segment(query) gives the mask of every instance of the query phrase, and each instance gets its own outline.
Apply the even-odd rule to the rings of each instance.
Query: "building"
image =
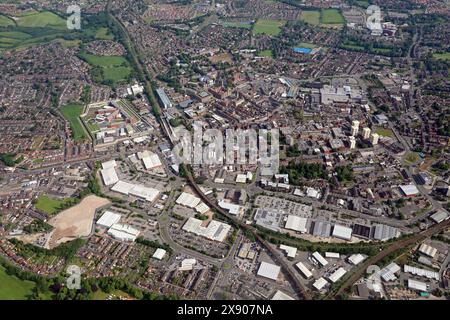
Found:
[[[425,185],[431,185],[431,184],[433,180],[431,176],[427,173],[425,172],[421,172],[415,176],[415,178],[418,184]]]
[[[410,273],[417,276],[424,277],[429,279],[433,279],[437,281],[441,280],[440,279],[439,273],[437,272],[432,271],[415,267],[407,265],[404,265],[404,272],[406,273]]]
[[[318,290],[320,291],[321,290],[329,283],[322,277],[318,279],[313,283],[313,287]]]
[[[157,94],[162,104],[165,109],[171,108],[173,106],[172,103],[166,94],[164,88],[160,88],[156,89]]]
[[[437,249],[431,246],[424,243],[419,247],[419,252],[428,256],[432,258],[434,258],[435,257],[437,253]]]
[[[120,193],[124,195],[131,195],[143,200],[150,202],[155,201],[159,194],[159,192],[157,189],[146,187],[145,186],[132,184],[124,181],[118,181],[111,189],[112,191]]]
[[[117,223],[118,223],[121,218],[121,215],[110,211],[105,211],[103,215],[98,219],[96,223],[101,226],[104,227],[109,228],[113,225]]]
[[[380,276],[383,280],[387,282],[396,280],[398,278],[394,275],[402,269],[397,264],[393,262],[381,270],[380,271]]]
[[[411,184],[409,185],[403,185],[399,186],[400,189],[404,196],[409,197],[413,197],[419,194],[419,191],[415,185]]]
[[[365,127],[364,129],[363,127],[362,136],[364,140],[369,140],[371,133],[371,129],[367,127]]]
[[[257,209],[254,218],[256,224],[263,227],[274,231],[279,232],[280,228],[280,224],[282,219],[282,212],[277,210]]]
[[[164,257],[166,253],[166,250],[162,249],[163,248],[158,248],[155,252],[152,257],[158,260],[162,260]]]
[[[219,207],[220,207],[226,210],[231,214],[234,215],[238,215],[238,212],[239,214],[241,208],[239,205],[227,202],[223,200],[220,200],[218,203]]]
[[[435,223],[439,223],[449,218],[448,213],[443,210],[438,210],[437,212],[430,216],[430,217]]]
[[[325,252],[325,257],[327,258],[338,259],[340,258],[340,254],[335,252]]]
[[[384,241],[394,238],[398,237],[400,236],[400,232],[397,228],[381,224],[375,224],[372,228],[372,236],[375,240]]]
[[[287,221],[285,225],[285,229],[288,229],[296,231],[302,233],[306,233],[307,231],[306,226],[307,222],[307,218],[305,218],[293,215],[289,215]]]
[[[335,225],[333,229],[332,236],[340,239],[347,240],[347,241],[351,240],[352,233],[352,229],[344,226],[339,225]]]
[[[331,227],[332,227],[331,223],[330,223],[326,221],[317,221],[314,223],[313,234],[315,236],[327,238],[330,237],[331,233]]]
[[[279,290],[278,289],[274,295],[271,300],[296,300],[287,294]]]
[[[113,225],[112,225],[108,231],[108,234],[116,239],[120,240],[121,241],[135,241],[138,236],[140,232],[132,227],[128,225],[117,223]]]
[[[408,279],[408,288],[412,290],[424,292],[426,292],[428,291],[428,287],[427,284],[422,282],[411,279]]]
[[[176,203],[190,208],[194,208],[200,203],[201,199],[189,193],[183,192],[178,198],[176,201]]]
[[[300,271],[305,278],[308,279],[312,277],[312,273],[311,272],[302,262],[298,262],[296,265],[296,266]]]
[[[289,246],[282,244],[280,244],[280,249],[286,252],[287,257],[290,258],[295,258],[297,252],[297,248]]]
[[[257,275],[260,276],[276,281],[277,281],[280,271],[281,268],[279,266],[269,263],[265,262],[261,262],[260,266],[257,272]]]
[[[116,172],[114,167],[108,167],[108,168],[100,170],[100,172],[103,182],[105,186],[109,186],[114,184],[118,182],[119,180],[119,179]]]
[[[348,259],[349,262],[354,265],[357,265],[362,262],[365,258],[363,255],[359,254],[353,254],[349,256]]]
[[[350,136],[352,137],[349,137],[349,143],[350,149],[355,149],[356,147],[356,140],[354,136]]]
[[[373,146],[377,145],[379,141],[379,137],[380,137],[377,133],[373,133],[372,135],[371,133],[371,137],[370,141]]]
[[[324,266],[328,265],[328,261],[318,252],[317,251],[312,254],[312,255],[315,260],[322,266]]]
[[[353,122],[352,120],[351,132],[351,136],[356,137],[358,135],[360,122],[356,120],[354,120]]]
[[[335,272],[331,274],[328,278],[332,283],[335,283],[341,279],[343,275],[344,275],[348,272],[344,269],[345,268],[339,267]]]
[[[191,217],[185,223],[182,228],[183,230],[187,231],[214,241],[222,242],[226,239],[227,235],[231,228],[231,226],[227,224],[215,220],[211,220],[206,226],[204,225],[205,221],[204,221]]]

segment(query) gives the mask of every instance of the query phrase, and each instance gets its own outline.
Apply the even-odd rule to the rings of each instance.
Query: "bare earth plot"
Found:
[[[96,210],[110,203],[109,200],[94,195],[90,195],[85,198],[77,205],[62,212],[48,221],[49,224],[55,228],[52,232],[45,246],[50,249],[60,244],[74,239],[80,237],[86,237],[90,235]]]

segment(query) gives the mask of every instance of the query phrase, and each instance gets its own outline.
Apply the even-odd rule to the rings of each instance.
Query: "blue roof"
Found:
[[[311,53],[312,49],[308,48],[299,47],[295,47],[293,50],[295,51],[293,52],[307,54]]]

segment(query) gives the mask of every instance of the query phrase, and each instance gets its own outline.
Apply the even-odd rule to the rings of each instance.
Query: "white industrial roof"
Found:
[[[305,218],[293,215],[289,215],[287,221],[285,225],[285,229],[289,229],[304,233],[307,231],[306,228],[307,219]]]
[[[124,241],[135,241],[140,232],[132,227],[131,226],[117,223],[113,225],[112,225],[108,231],[108,234],[112,236],[117,239]]]
[[[344,268],[340,267],[332,274],[328,277],[330,281],[334,283],[338,281],[347,271]]]
[[[271,279],[276,281],[278,277],[280,271],[280,267],[276,265],[269,263],[265,262],[261,262],[260,266],[258,270],[257,275]]]
[[[163,248],[158,248],[155,252],[152,257],[159,260],[162,260],[166,253],[166,250],[162,249]]]
[[[328,258],[333,258],[338,259],[340,258],[340,254],[339,253],[331,252],[325,252],[325,257]]]
[[[298,269],[299,269],[306,279],[310,278],[312,275],[311,271],[301,262],[298,262],[296,265]]]
[[[293,258],[295,258],[297,250],[297,248],[289,246],[282,244],[280,244],[280,249],[285,251],[288,257]]]
[[[421,246],[419,248],[419,252],[420,252],[429,256],[433,258],[436,254],[437,253],[437,249],[426,244],[421,244]]]
[[[97,220],[97,224],[108,228],[120,221],[121,215],[110,211],[105,211],[105,213]]]
[[[415,267],[407,265],[404,265],[404,272],[411,273],[411,274],[419,276],[428,278],[429,279],[435,279],[435,280],[439,281],[440,277],[438,272],[436,272],[428,270]]]
[[[198,212],[202,214],[203,214],[209,211],[210,208],[204,203],[202,202],[196,206],[195,209]]]
[[[108,160],[110,161],[103,162],[102,165],[102,169],[108,169],[116,167],[117,165],[115,160]]]
[[[328,282],[322,277],[318,279],[314,282],[313,286],[318,290],[321,290]]]
[[[236,182],[239,183],[246,183],[247,179],[247,175],[245,174],[238,174],[236,177]]]
[[[395,273],[396,273],[402,269],[397,264],[393,262],[391,263],[380,271],[380,275],[383,280],[387,282],[390,281],[394,281],[396,278]]]
[[[351,240],[352,230],[351,228],[335,224],[332,234],[334,237],[346,240]]]
[[[417,188],[414,184],[409,184],[411,185],[405,185],[399,186],[399,187],[403,193],[407,196],[415,195],[419,194],[419,190]]]
[[[100,170],[100,173],[102,177],[104,184],[107,186],[117,183],[119,180],[114,167],[110,167],[105,169]]]
[[[197,263],[196,259],[192,258],[188,258],[181,261],[181,268],[180,266],[179,270],[192,270],[195,264]]]
[[[200,198],[196,197],[193,195],[189,193],[183,192],[178,198],[176,201],[177,204],[180,204],[187,207],[192,208],[196,207],[200,202],[201,201]]]
[[[439,223],[447,219],[448,218],[448,214],[444,211],[443,210],[439,210],[439,211],[432,215],[430,218],[437,223]]]
[[[326,266],[328,263],[326,259],[318,252],[317,251],[312,254],[312,255],[322,266]]]
[[[127,195],[132,195],[143,199],[147,201],[152,202],[158,197],[159,193],[157,189],[146,187],[145,186],[132,184],[124,181],[119,181],[110,189],[113,191]]]
[[[190,217],[183,226],[182,229],[189,232],[205,237],[211,240],[222,242],[225,240],[228,233],[231,228],[231,226],[227,224],[215,220],[211,220],[206,227],[201,225],[205,222],[204,221]]]
[[[348,257],[349,262],[353,264],[353,265],[357,265],[362,262],[365,258],[363,255],[359,254],[352,254],[352,255]]]
[[[223,201],[225,200],[220,200],[218,203],[218,205],[222,208],[226,210],[228,210],[229,213],[233,215],[237,215],[239,213],[240,207],[241,206],[231,203]]]
[[[278,289],[274,295],[271,300],[296,300],[287,294],[279,290]]]
[[[426,292],[428,291],[427,286],[427,284],[422,282],[411,279],[408,279],[408,288],[415,290]]]
[[[151,153],[142,158],[143,163],[145,167],[145,169],[149,170],[157,167],[162,166],[162,164],[160,160],[158,155],[154,153]]]

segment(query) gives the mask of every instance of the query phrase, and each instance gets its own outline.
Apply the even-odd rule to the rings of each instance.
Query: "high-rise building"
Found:
[[[368,140],[370,138],[371,130],[370,128],[367,127],[363,128],[362,133],[362,135],[364,140]]]
[[[360,122],[356,120],[355,120],[353,121],[352,122],[351,130],[351,134],[353,137],[357,136],[359,129]]]
[[[371,136],[371,140],[370,141],[372,145],[377,145],[379,140],[379,135],[377,133],[373,133]]]
[[[356,146],[356,141],[355,137],[351,136],[350,138],[349,136],[350,148],[350,149],[354,149]]]

